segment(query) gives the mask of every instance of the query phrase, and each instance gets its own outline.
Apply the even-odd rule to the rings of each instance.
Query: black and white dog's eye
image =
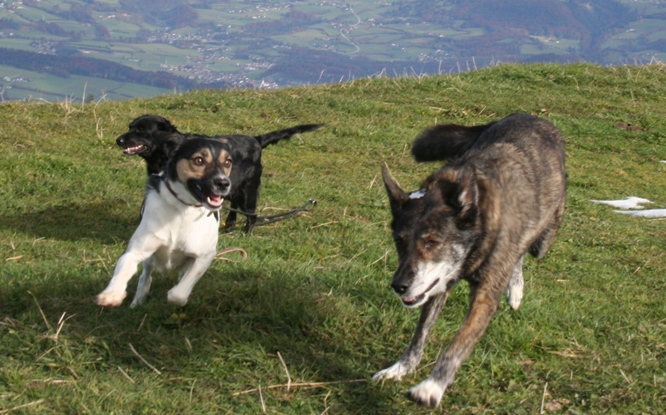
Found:
[[[197,157],[193,159],[194,164],[198,166],[200,166],[204,164],[204,159],[201,157]]]

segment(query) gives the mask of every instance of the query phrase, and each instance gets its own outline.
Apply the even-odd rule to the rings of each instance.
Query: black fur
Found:
[[[475,126],[465,126],[453,124],[437,125],[426,130],[412,143],[412,154],[416,161],[422,162],[431,161],[436,161],[454,157],[464,153],[475,143],[477,138],[495,123],[494,122],[485,125]],[[445,140],[440,139],[441,136],[446,136]]]
[[[256,136],[233,135],[206,136],[198,134],[181,133],[168,119],[157,115],[147,114],[134,119],[129,126],[129,131],[117,138],[116,142],[126,155],[139,155],[145,160],[148,174],[156,174],[161,172],[178,147],[186,140],[198,137],[207,137],[229,142],[234,165],[230,178],[232,183],[232,189],[228,199],[231,203],[230,208],[246,213],[247,218],[244,232],[249,233],[256,222],[256,209],[262,172],[261,155],[262,149],[283,140],[290,139],[294,134],[313,131],[325,124],[311,124],[301,125]],[[230,231],[236,226],[237,212],[230,211],[225,222],[225,231]]]
[[[133,120],[129,125],[129,131],[119,136],[116,140],[117,145],[123,149],[123,153],[127,155],[137,155],[143,158],[146,162],[147,171],[148,175],[157,174],[163,170],[167,163],[184,139],[192,138],[195,135],[189,134],[182,134],[166,119],[162,117],[154,115],[143,115]]]

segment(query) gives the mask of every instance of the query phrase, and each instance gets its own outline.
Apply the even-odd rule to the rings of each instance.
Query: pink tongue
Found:
[[[218,206],[222,204],[223,200],[224,199],[220,196],[216,195],[212,195],[207,197],[208,201],[209,204],[213,206]]]

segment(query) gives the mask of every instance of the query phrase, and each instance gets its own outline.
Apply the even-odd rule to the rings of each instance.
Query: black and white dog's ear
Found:
[[[403,191],[399,185],[395,180],[390,174],[387,167],[383,165],[382,170],[382,176],[389,200],[391,209],[394,215],[399,212],[404,204],[410,197]]]

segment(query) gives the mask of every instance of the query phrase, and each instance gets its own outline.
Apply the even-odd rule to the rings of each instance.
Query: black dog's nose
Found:
[[[121,136],[116,139],[116,143],[120,146],[122,146],[124,143],[124,138]]]
[[[398,294],[403,294],[407,291],[409,287],[407,285],[396,283],[394,283],[391,285],[394,291]]]

